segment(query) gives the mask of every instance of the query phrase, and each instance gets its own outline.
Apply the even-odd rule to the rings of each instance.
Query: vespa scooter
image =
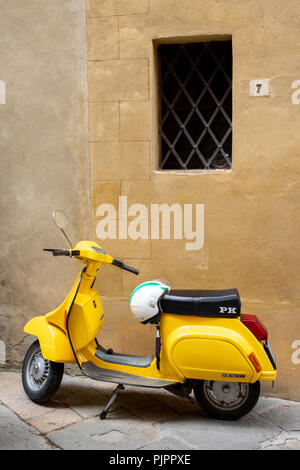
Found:
[[[218,290],[171,290],[164,293],[158,301],[159,312],[151,321],[157,328],[155,354],[146,357],[121,354],[102,347],[98,341],[97,336],[103,325],[104,315],[99,294],[93,287],[97,275],[103,264],[108,264],[135,274],[139,271],[108,255],[97,242],[81,241],[73,247],[65,232],[67,217],[64,211],[58,210],[53,213],[53,220],[70,244],[71,249],[44,249],[56,256],[74,257],[84,265],[68,295],[59,307],[43,316],[34,317],[25,326],[24,331],[39,338],[29,347],[23,362],[22,379],[24,389],[29,398],[36,403],[46,402],[55,394],[61,382],[65,363],[76,363],[83,374],[92,379],[119,384],[99,417],[104,420],[111,405],[125,385],[143,387],[162,388],[176,395],[193,400],[193,394],[200,406],[210,415],[219,419],[237,419],[249,412],[256,404],[260,394],[260,381],[275,381],[277,373],[275,360],[269,343],[267,330],[255,315],[241,314],[241,303],[237,289]]]

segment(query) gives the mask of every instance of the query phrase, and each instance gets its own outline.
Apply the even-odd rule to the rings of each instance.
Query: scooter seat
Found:
[[[160,302],[162,312],[175,314],[186,315],[212,317],[231,318],[235,318],[240,315],[241,305],[239,294],[237,289],[228,289],[226,290],[171,290],[169,294],[163,296]]]

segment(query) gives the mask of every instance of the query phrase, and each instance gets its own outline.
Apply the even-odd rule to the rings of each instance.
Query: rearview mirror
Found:
[[[63,229],[68,225],[69,221],[67,214],[62,210],[55,210],[52,215],[53,221],[58,228]]]
[[[67,214],[62,210],[55,210],[52,215],[52,218],[55,225],[59,228],[70,245],[72,247],[73,246],[71,242],[67,236],[64,230],[64,228],[68,225],[69,221]]]

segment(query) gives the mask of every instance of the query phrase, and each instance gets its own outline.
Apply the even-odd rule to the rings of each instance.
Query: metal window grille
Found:
[[[161,104],[159,132],[161,137],[161,169],[182,169],[186,170],[199,169],[231,169],[232,156],[232,41],[216,41],[206,43],[178,44],[158,45],[158,54],[160,65],[159,92],[161,99]]]

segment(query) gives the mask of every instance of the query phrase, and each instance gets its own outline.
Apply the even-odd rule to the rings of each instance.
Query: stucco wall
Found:
[[[40,315],[54,308],[63,300],[77,273],[74,261],[65,259],[56,259],[41,250],[45,247],[67,247],[66,243],[50,219],[55,208],[63,208],[69,213],[71,221],[70,238],[74,239],[88,237],[89,203],[88,167],[86,53],[86,13],[84,0],[0,0],[0,80],[6,84],[6,102],[0,105],[0,153],[1,157],[0,188],[1,213],[0,232],[1,247],[0,318],[1,362],[11,366],[19,365],[32,338],[26,337],[23,331],[24,324],[34,315]]]
[[[297,0],[279,1],[214,0],[209,2],[200,0],[105,0],[87,0],[88,79],[93,236],[96,240],[99,220],[96,209],[103,203],[110,203],[118,210],[119,195],[127,196],[128,206],[138,202],[149,208],[151,203],[205,204],[204,247],[197,251],[185,251],[185,240],[117,239],[97,240],[111,254],[140,269],[139,279],[127,273],[106,266],[99,275],[96,285],[103,296],[106,313],[106,325],[99,337],[103,345],[131,353],[153,353],[155,329],[136,324],[131,317],[128,307],[128,297],[137,283],[155,278],[169,279],[175,288],[207,289],[238,288],[243,302],[243,312],[255,314],[268,326],[270,339],[277,358],[279,373],[275,390],[268,386],[265,393],[300,400],[300,383],[299,246],[299,141],[300,107],[292,99],[292,84],[300,78],[299,60],[300,22]],[[227,38],[232,35],[233,51],[233,164],[231,171],[187,174],[158,171],[159,152],[157,126],[157,75],[155,45],[160,42],[199,41],[222,35]],[[270,96],[260,98],[249,96],[249,80],[270,78]]]

